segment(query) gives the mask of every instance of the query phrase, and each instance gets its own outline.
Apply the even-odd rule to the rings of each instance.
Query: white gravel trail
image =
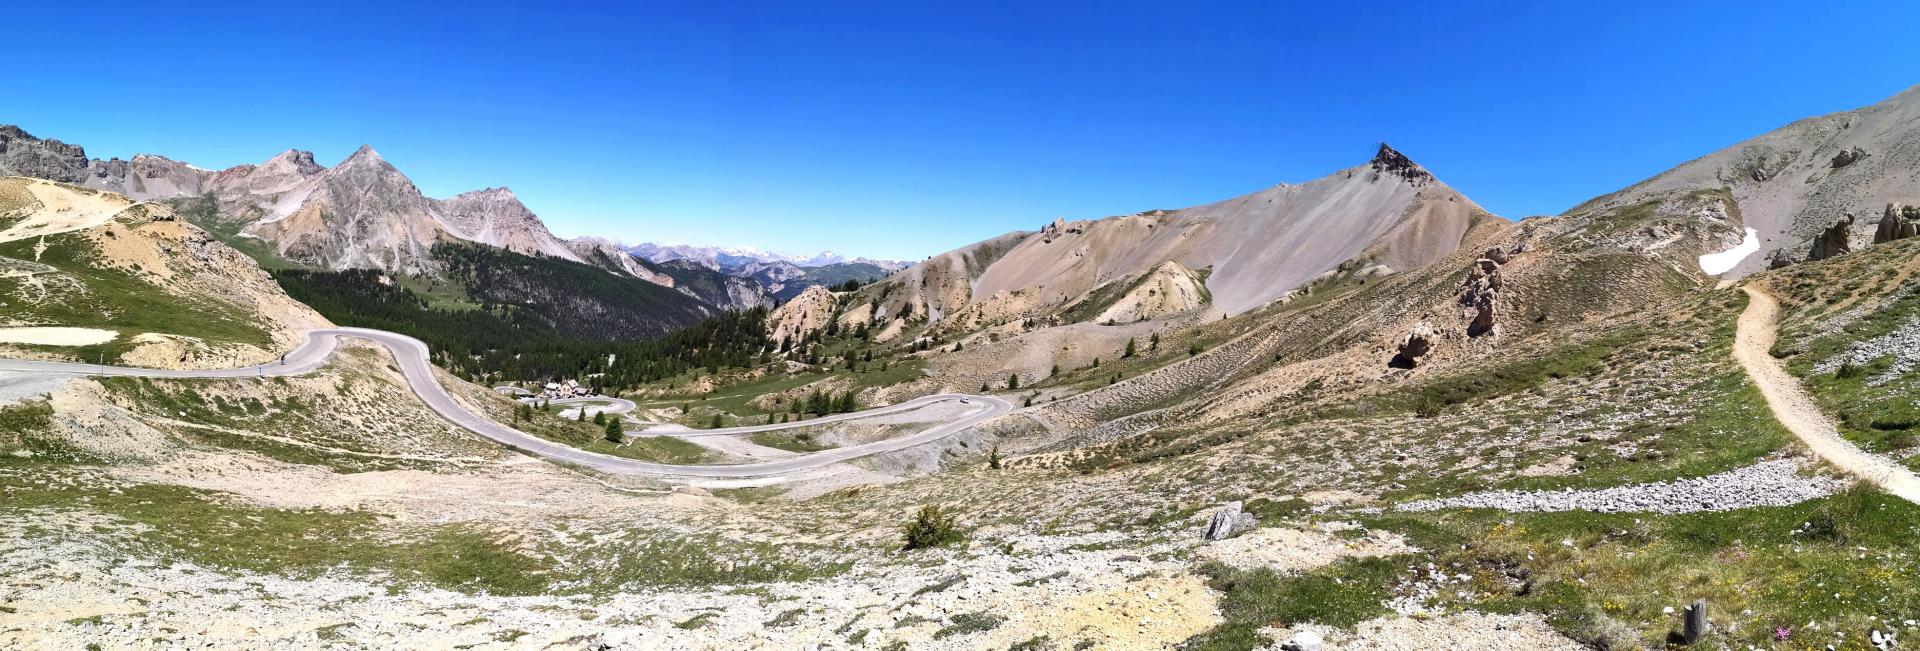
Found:
[[[1888,458],[1866,452],[1841,437],[1834,421],[1824,413],[1781,363],[1769,354],[1777,336],[1778,301],[1764,291],[1750,285],[1742,288],[1750,296],[1750,304],[1739,318],[1733,355],[1762,393],[1775,417],[1799,438],[1816,454],[1846,472],[1854,474],[1878,486],[1889,493],[1911,502],[1920,503],[1920,476]]]

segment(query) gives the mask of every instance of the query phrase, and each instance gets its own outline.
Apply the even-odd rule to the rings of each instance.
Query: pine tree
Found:
[[[963,350],[964,346],[963,342],[957,342],[954,348],[954,352],[959,352]]]
[[[1122,355],[1123,359],[1134,357],[1137,353],[1137,346],[1134,338],[1129,338],[1126,344],[1125,349]]]
[[[618,418],[606,421],[604,429],[604,436],[607,441],[615,444],[619,444],[623,442],[624,434],[623,428]]]
[[[586,415],[585,417],[586,410],[585,406],[581,406],[576,413],[576,422],[586,422]]]
[[[1058,376],[1061,372],[1060,368],[1057,364],[1052,366],[1049,376],[1050,377]]]
[[[991,447],[988,463],[990,469],[998,470],[1002,469],[1002,461],[998,445]]]
[[[718,429],[724,427],[724,420],[722,414],[714,414],[709,429]]]
[[[1100,359],[1096,357],[1093,360],[1090,368],[1100,368]]]
[[[1156,332],[1151,335],[1150,339],[1149,350],[1152,351],[1157,351],[1158,346],[1160,343],[1160,334]]]
[[[600,412],[596,411],[592,420],[597,425],[601,425],[605,424],[606,420],[604,412]]]
[[[1019,389],[1019,377],[1017,373],[1009,374],[1008,389],[1011,390]]]

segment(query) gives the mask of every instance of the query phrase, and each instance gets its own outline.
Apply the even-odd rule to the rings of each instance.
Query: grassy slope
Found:
[[[271,343],[269,336],[242,308],[204,298],[174,296],[141,279],[132,271],[100,266],[98,251],[85,236],[68,233],[44,238],[45,250],[39,253],[37,262],[53,267],[85,287],[85,293],[57,295],[34,301],[8,300],[9,317],[28,322],[109,329],[123,334],[116,340],[103,345],[53,349],[93,361],[104,355],[110,362],[131,347],[130,336],[150,331],[192,337],[216,343],[239,343],[265,347]],[[36,247],[42,242],[41,238],[0,243],[0,257],[36,262]],[[19,278],[0,278],[0,295],[19,296],[33,294]]]

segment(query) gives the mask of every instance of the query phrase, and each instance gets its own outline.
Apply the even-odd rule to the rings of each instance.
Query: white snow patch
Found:
[[[71,327],[8,327],[0,329],[0,343],[12,343],[53,346],[79,346],[99,344],[110,341],[118,336],[118,332],[102,329]]]
[[[1741,243],[1733,248],[1722,252],[1699,256],[1699,264],[1704,273],[1710,275],[1719,275],[1731,270],[1747,257],[1759,251],[1760,245],[1756,230],[1748,227],[1745,231],[1745,237]]]

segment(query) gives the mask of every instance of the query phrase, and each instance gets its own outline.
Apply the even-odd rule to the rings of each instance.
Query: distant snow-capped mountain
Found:
[[[630,253],[654,263],[663,263],[676,260],[687,260],[718,271],[736,273],[752,265],[780,262],[808,268],[850,263],[869,264],[890,271],[895,271],[906,267],[908,263],[899,261],[865,258],[850,259],[829,250],[813,255],[790,255],[767,252],[748,246],[726,247],[652,243],[648,242],[627,247]]]

